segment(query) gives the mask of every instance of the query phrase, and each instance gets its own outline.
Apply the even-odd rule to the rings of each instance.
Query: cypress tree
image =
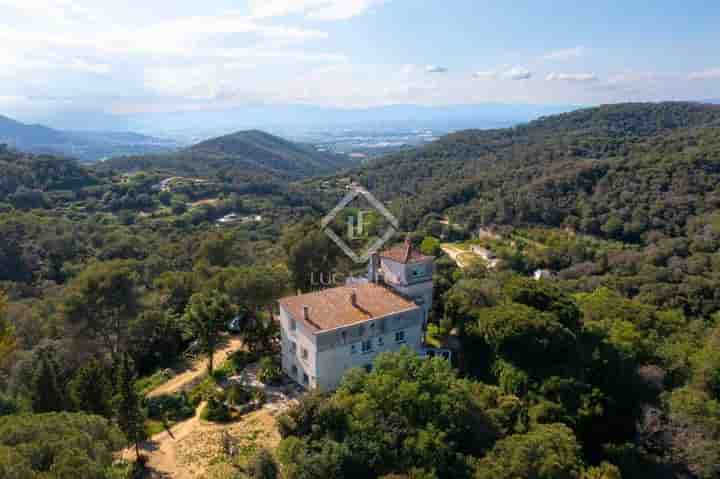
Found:
[[[119,428],[123,431],[127,438],[135,447],[136,454],[138,459],[140,458],[139,443],[145,438],[144,431],[144,419],[140,404],[140,398],[135,388],[135,383],[136,375],[133,361],[126,352],[122,358],[119,371],[117,405],[117,419]]]
[[[31,400],[32,408],[35,413],[43,413],[63,410],[63,392],[59,384],[58,377],[58,368],[50,350],[40,350],[38,360],[33,375],[31,385]]]

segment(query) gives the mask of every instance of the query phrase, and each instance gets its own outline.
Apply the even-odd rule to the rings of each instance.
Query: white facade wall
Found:
[[[322,348],[318,351],[318,387],[323,391],[329,391],[335,389],[339,386],[346,371],[352,368],[369,368],[378,354],[385,352],[397,352],[403,347],[407,347],[419,353],[421,352],[424,340],[422,317],[420,308],[414,310],[385,318],[387,326],[384,330],[371,331],[365,322],[365,335],[351,334],[351,330],[355,329],[359,326],[350,326],[333,331],[320,333],[320,336],[341,334],[345,330],[348,336],[347,343],[337,343],[330,347]],[[371,350],[363,353],[363,342],[370,342]],[[398,332],[403,332],[403,340],[398,342],[395,337]]]
[[[433,296],[433,284],[432,277],[434,273],[434,263],[431,261],[420,263],[403,264],[386,258],[381,258],[380,265],[385,283],[387,284],[404,296],[416,300],[422,297],[421,306],[424,311],[424,320],[427,321],[429,313],[432,308]],[[425,273],[417,275],[412,273],[420,267]]]
[[[329,391],[338,387],[346,370],[353,368],[362,368],[370,366],[377,355],[383,352],[396,352],[404,346],[420,353],[422,349],[424,337],[423,332],[423,311],[419,308],[350,326],[314,333],[305,328],[301,321],[296,321],[296,331],[291,331],[291,315],[281,307],[280,319],[281,323],[282,357],[282,367],[286,374],[307,388]],[[369,341],[372,347],[370,351],[363,352],[363,342]],[[395,335],[401,331],[404,337],[403,341],[398,342]],[[306,360],[302,358],[302,348],[306,348],[309,356]],[[308,374],[308,383],[303,385],[303,374]],[[293,341],[297,348],[294,354],[291,347]],[[293,372],[293,366],[297,367],[297,376]]]
[[[316,336],[309,330],[306,327],[302,321],[295,320],[295,330],[291,328],[292,319],[291,315],[280,305],[280,320],[282,368],[288,375],[299,383],[309,388],[315,388],[317,384],[317,355]],[[307,357],[303,358],[303,350],[307,350]],[[304,382],[304,374],[309,378],[306,384]],[[294,373],[293,366],[297,367],[297,374]],[[294,349],[291,344],[295,345]]]

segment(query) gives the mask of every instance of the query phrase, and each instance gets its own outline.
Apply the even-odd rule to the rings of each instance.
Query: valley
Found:
[[[123,155],[93,165],[51,155],[0,148],[0,446],[0,474],[38,472],[32,454],[44,454],[54,470],[83,477],[120,478],[157,473],[172,477],[257,477],[257,470],[274,471],[289,479],[329,477],[590,478],[646,477],[712,479],[720,462],[718,320],[720,313],[720,107],[692,102],[610,104],[541,118],[512,128],[459,131],[382,155],[352,158],[255,130],[241,131],[170,152]],[[383,248],[383,260],[407,267],[412,281],[431,285],[431,300],[410,304],[427,312],[423,342],[452,359],[429,358],[410,349],[409,325],[399,336],[389,330],[357,342],[356,357],[374,358],[367,368],[348,369],[340,386],[332,391],[307,391],[277,410],[272,394],[279,388],[302,388],[303,380],[283,367],[289,339],[281,334],[283,297],[312,304],[298,324],[344,319],[315,314],[343,299],[337,310],[362,310],[364,321],[375,321],[375,308],[389,304],[407,313],[407,298],[376,300],[363,294],[400,280],[388,272],[382,285],[354,286],[354,296],[341,296],[345,284],[317,284],[316,277],[363,278],[367,265],[354,263],[324,232],[319,222],[358,183],[377,197],[398,220],[398,232]],[[388,226],[364,199],[357,198],[327,226],[353,248],[378,239]],[[302,367],[309,367],[299,345],[294,353]],[[90,428],[95,446],[89,448],[84,430]],[[362,216],[363,236],[355,237]]]

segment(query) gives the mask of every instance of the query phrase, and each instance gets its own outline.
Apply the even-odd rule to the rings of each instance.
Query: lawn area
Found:
[[[149,392],[170,380],[172,376],[167,369],[162,369],[149,376],[146,376],[138,379],[135,384],[136,389],[141,396],[145,396]]]

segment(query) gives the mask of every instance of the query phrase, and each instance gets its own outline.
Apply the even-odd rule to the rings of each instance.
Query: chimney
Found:
[[[373,283],[378,282],[379,270],[379,257],[377,253],[372,253],[369,260],[368,271],[368,280]]]
[[[303,310],[303,319],[306,321],[310,321],[309,306],[305,305],[304,304],[302,308]]]
[[[411,255],[412,249],[412,244],[409,234],[408,236],[406,236],[404,247],[405,246],[404,258],[404,262],[407,263],[409,260]]]
[[[357,289],[355,288],[353,288],[350,294],[350,300],[353,307],[357,307],[358,306],[357,301]]]

